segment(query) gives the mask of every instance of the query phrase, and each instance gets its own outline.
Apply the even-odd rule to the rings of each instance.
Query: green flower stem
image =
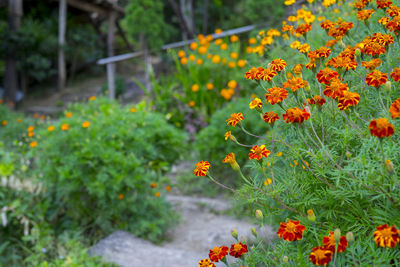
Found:
[[[236,193],[236,190],[233,189],[220,183],[213,178],[209,173],[207,173],[207,177],[212,181],[223,188],[227,189],[234,193]]]
[[[229,262],[228,264],[227,260],[225,256],[221,261],[228,267],[229,267]]]

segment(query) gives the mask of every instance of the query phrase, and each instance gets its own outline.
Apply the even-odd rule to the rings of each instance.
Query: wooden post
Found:
[[[64,48],[65,44],[66,26],[67,5],[66,0],[59,0],[59,22],[58,43],[58,90],[61,91],[65,89],[66,79],[66,68],[65,59]]]
[[[5,90],[4,95],[5,101],[10,104],[11,107],[14,107],[16,101],[18,86],[18,78],[16,57],[16,53],[15,49],[13,45],[9,45],[7,48],[6,57],[6,66],[5,71],[4,86]],[[23,14],[22,4],[22,0],[8,0],[8,21],[10,33],[17,31],[20,26],[22,14]]]
[[[114,29],[115,31],[116,12],[112,10],[109,14],[108,20],[108,24],[107,45],[107,56],[110,57],[114,56],[114,42],[115,36]],[[107,74],[108,84],[109,96],[111,99],[115,99],[115,63],[111,63],[107,64]]]

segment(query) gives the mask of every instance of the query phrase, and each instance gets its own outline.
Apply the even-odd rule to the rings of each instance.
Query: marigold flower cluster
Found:
[[[215,265],[213,262],[225,261],[226,256],[230,255],[231,256],[235,258],[240,258],[245,254],[248,252],[248,248],[246,244],[239,242],[240,243],[232,244],[229,249],[227,246],[225,246],[215,247],[209,251],[209,258],[200,260],[198,264],[198,267],[215,267]]]

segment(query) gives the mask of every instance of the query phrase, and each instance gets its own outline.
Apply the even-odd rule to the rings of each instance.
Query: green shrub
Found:
[[[151,189],[151,183],[158,183],[162,175],[175,160],[179,159],[185,143],[186,136],[167,123],[161,115],[141,110],[132,113],[129,108],[122,108],[115,102],[104,99],[97,99],[86,104],[74,104],[67,110],[73,114],[70,118],[62,118],[54,124],[55,131],[44,130],[38,134],[40,138],[36,149],[37,163],[37,173],[47,190],[47,196],[52,204],[47,213],[48,220],[59,229],[78,227],[85,229],[85,233],[94,234],[108,232],[116,228],[122,228],[153,241],[159,241],[166,229],[174,220],[169,205],[161,198],[155,197],[155,192],[160,189]],[[82,125],[85,120],[91,125],[85,129]],[[61,125],[69,125],[68,130],[61,130]]]

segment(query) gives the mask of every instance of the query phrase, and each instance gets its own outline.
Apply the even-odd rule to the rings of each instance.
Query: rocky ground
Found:
[[[237,229],[240,238],[243,236],[247,240],[252,240],[252,236],[249,229],[254,226],[243,220],[239,220],[222,214],[230,208],[229,204],[226,200],[183,196],[178,196],[169,196],[167,199],[181,215],[181,222],[170,232],[171,240],[159,246],[136,237],[129,233],[121,231],[117,231],[101,241],[89,250],[92,254],[102,256],[105,261],[113,262],[124,267],[140,267],[144,266],[153,267],[196,267],[199,260],[208,257],[209,249],[218,246],[224,245],[228,246],[235,242],[231,235],[231,229]],[[273,232],[272,228],[267,226],[263,230],[257,229],[260,237],[265,239],[273,237]],[[217,267],[225,265],[217,264]]]

